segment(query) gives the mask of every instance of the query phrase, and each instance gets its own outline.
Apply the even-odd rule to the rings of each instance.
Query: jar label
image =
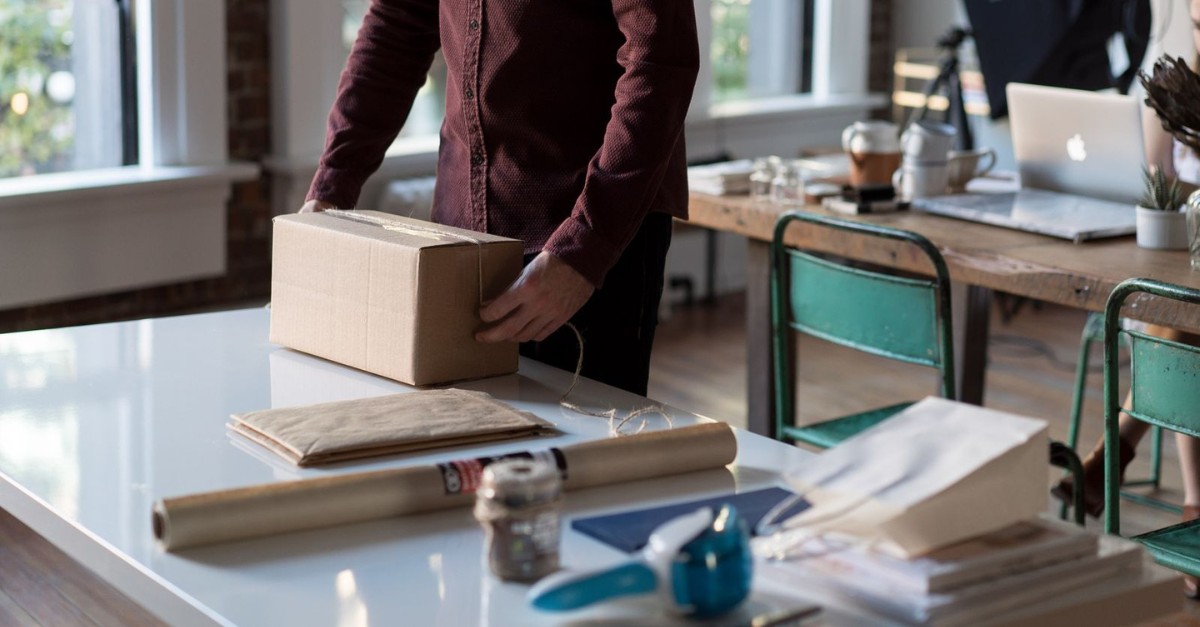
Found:
[[[505,459],[531,459],[553,464],[558,469],[562,479],[566,480],[568,474],[566,460],[560,449],[551,447],[551,449],[533,452],[520,452],[500,456],[451,461],[437,466],[442,476],[445,495],[476,493],[480,483],[483,470],[488,464]]]

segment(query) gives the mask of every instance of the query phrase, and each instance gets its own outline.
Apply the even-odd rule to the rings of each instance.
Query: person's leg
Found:
[[[1195,519],[1200,513],[1200,439],[1180,433],[1176,433],[1176,442],[1179,453],[1180,465],[1184,494],[1185,520]],[[1200,346],[1200,335],[1188,333],[1165,327],[1149,325],[1146,333],[1166,339],[1194,346]]]
[[[1083,460],[1084,504],[1085,512],[1094,517],[1098,517],[1104,510],[1104,438],[1102,435],[1091,451]],[[1120,441],[1120,449],[1118,455],[1120,477],[1123,481],[1125,469],[1132,460],[1139,442],[1148,431],[1149,425],[1122,412],[1118,418],[1118,433]],[[1061,480],[1051,491],[1053,495],[1066,503],[1073,503],[1074,478],[1069,475]],[[1123,407],[1130,408],[1131,396],[1127,395]]]
[[[1200,511],[1200,438],[1195,437],[1180,433],[1176,433],[1176,443],[1178,448],[1184,493],[1183,505]]]
[[[1176,432],[1176,443],[1178,448],[1184,493],[1182,522],[1187,522],[1200,518],[1200,438]],[[1192,599],[1200,598],[1200,581],[1191,576],[1185,576],[1185,595]]]
[[[1183,502],[1182,521],[1186,522],[1200,518],[1200,439],[1180,433],[1176,433],[1175,441],[1179,452],[1180,469],[1184,494]],[[1161,326],[1147,325],[1145,332],[1157,337],[1194,346],[1200,346],[1200,336]],[[1185,575],[1184,581],[1185,596],[1194,599],[1200,598],[1200,580],[1190,575]],[[1143,432],[1149,427],[1145,426]]]
[[[582,375],[643,396],[647,391],[650,356],[657,320],[657,312],[663,289],[665,261],[671,238],[672,219],[669,215],[655,213],[649,215],[614,267],[609,272],[603,285],[571,320],[584,339]],[[579,353],[577,339],[569,328],[563,327],[543,341],[521,344],[521,354],[570,372],[575,370]]]
[[[1085,506],[1089,514],[1098,516],[1104,509],[1103,495],[1104,474],[1103,463],[1104,439],[1102,436],[1092,450],[1083,460]],[[1132,460],[1138,445],[1151,426],[1122,412],[1119,416],[1118,432],[1121,444],[1118,455],[1120,474],[1123,480],[1125,469]],[[1144,325],[1139,328],[1147,334],[1166,339],[1200,346],[1200,336],[1157,325]],[[1069,503],[1074,489],[1072,478],[1066,477],[1052,489],[1052,494]],[[1200,473],[1200,466],[1184,460],[1181,452],[1181,464],[1185,477],[1185,488],[1188,475]],[[1127,409],[1131,406],[1131,395],[1126,395],[1123,407]],[[1200,480],[1196,489],[1197,504],[1200,504]],[[1200,454],[1193,460],[1200,463]]]

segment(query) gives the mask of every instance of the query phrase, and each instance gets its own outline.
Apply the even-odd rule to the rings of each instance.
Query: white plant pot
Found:
[[[1136,237],[1138,246],[1150,249],[1173,250],[1185,250],[1189,247],[1186,224],[1186,214],[1178,211],[1160,211],[1136,206]]]

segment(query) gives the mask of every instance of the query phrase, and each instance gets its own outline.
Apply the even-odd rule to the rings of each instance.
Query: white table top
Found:
[[[524,601],[526,586],[502,583],[487,574],[480,528],[467,509],[168,553],[155,545],[150,524],[151,503],[163,497],[341,472],[427,463],[502,452],[544,448],[607,435],[607,421],[563,411],[556,402],[569,383],[569,374],[531,361],[521,361],[521,374],[464,384],[555,422],[567,435],[343,465],[334,470],[301,470],[227,434],[225,426],[230,413],[407,391],[407,386],[272,345],[267,341],[268,311],[250,310],[0,335],[0,505],[172,624],[273,625],[545,625],[598,614],[551,615],[533,612]],[[567,496],[567,518],[778,484],[778,472],[807,457],[803,451],[739,430],[737,463],[730,469],[572,493]],[[569,567],[617,563],[624,555],[564,526],[563,563]],[[625,410],[645,405],[645,399],[585,380],[571,398],[584,406]],[[610,619],[625,611],[656,620],[665,618],[635,604],[595,611]],[[753,599],[741,617],[802,602]],[[667,409],[676,425],[705,420],[685,411]]]
[[[566,435],[342,465],[334,470],[300,470],[225,432],[230,413],[408,391],[407,386],[274,346],[267,341],[268,311],[249,310],[0,335],[0,506],[172,625],[288,626],[629,624],[744,625],[755,615],[817,602],[826,608],[820,621],[829,624],[880,624],[885,621],[846,604],[758,576],[752,597],[735,614],[704,624],[667,617],[651,600],[606,605],[571,614],[545,614],[531,610],[525,600],[526,586],[500,582],[487,573],[482,531],[467,509],[338,527],[169,553],[156,546],[151,530],[151,503],[164,497],[335,473],[420,464],[554,446],[607,436],[607,421],[561,410],[557,402],[571,375],[532,361],[522,361],[520,374],[459,385],[480,390],[556,423]],[[571,518],[782,484],[780,473],[813,457],[795,448],[738,429],[738,457],[727,469],[568,493],[561,560],[569,568],[597,567],[622,562],[627,556],[569,528]],[[627,410],[646,405],[646,399],[584,380],[571,398],[581,406]],[[707,419],[666,407],[676,426]],[[1154,566],[1143,579],[1160,581],[1172,575]]]

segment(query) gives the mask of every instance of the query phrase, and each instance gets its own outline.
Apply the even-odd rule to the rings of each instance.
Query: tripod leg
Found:
[[[965,111],[961,80],[958,70],[958,65],[955,61],[951,72],[947,77],[947,97],[949,102],[947,119],[949,123],[957,129],[956,146],[957,150],[974,150],[974,141],[969,120]]]

